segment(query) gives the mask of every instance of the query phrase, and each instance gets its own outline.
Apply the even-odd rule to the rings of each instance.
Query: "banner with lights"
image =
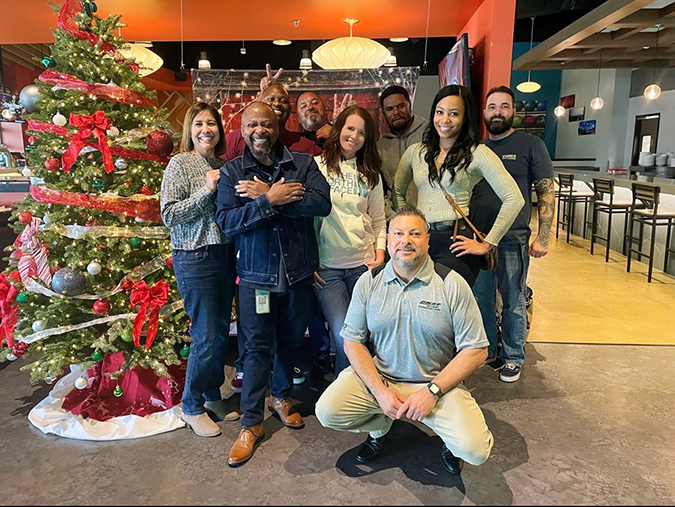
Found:
[[[293,112],[286,124],[287,131],[301,131],[296,113],[296,99],[302,92],[313,91],[322,98],[329,116],[332,119],[333,98],[336,93],[341,97],[346,93],[351,93],[356,104],[368,110],[372,115],[381,132],[385,125],[384,119],[380,110],[379,95],[388,86],[396,85],[404,87],[408,92],[413,103],[420,71],[420,67],[384,67],[369,69],[345,70],[284,70],[278,81],[286,87],[291,97]],[[191,69],[194,102],[204,101],[211,103],[221,111],[226,132],[240,128],[240,114],[244,107],[255,99],[260,90],[260,80],[268,75],[265,70],[243,70]]]

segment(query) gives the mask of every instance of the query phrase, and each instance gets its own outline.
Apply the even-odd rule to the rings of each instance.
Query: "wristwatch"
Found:
[[[429,382],[426,387],[432,395],[438,399],[442,394],[441,390],[439,386],[433,382]]]

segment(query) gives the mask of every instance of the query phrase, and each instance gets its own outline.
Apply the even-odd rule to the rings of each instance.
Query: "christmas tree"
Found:
[[[41,61],[46,68],[36,82],[40,92],[39,110],[30,115],[27,157],[32,171],[30,192],[13,213],[13,229],[19,234],[9,257],[9,267],[0,276],[0,308],[2,312],[0,360],[26,358],[31,381],[45,380],[49,383],[66,373],[71,365],[94,372],[95,378],[80,377],[74,385],[94,403],[104,382],[114,386],[114,396],[122,397],[122,377],[131,370],[151,369],[155,376],[168,377],[188,354],[187,320],[173,274],[169,233],[160,220],[158,195],[164,170],[173,146],[165,113],[153,105],[154,93],[147,92],[139,77],[139,67],[120,52],[126,43],[117,33],[121,16],[113,15],[101,20],[94,1],[66,0],[62,7],[54,6],[58,17],[51,54]],[[174,397],[178,403],[183,384],[174,380]]]

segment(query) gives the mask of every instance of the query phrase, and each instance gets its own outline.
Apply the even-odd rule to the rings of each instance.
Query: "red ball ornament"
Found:
[[[88,227],[92,227],[100,225],[98,224],[100,223],[96,220],[89,220],[84,224]]]
[[[47,159],[44,164],[48,171],[54,172],[58,171],[61,166],[60,160],[54,157],[50,157],[52,158]]]
[[[131,180],[127,180],[129,179],[125,180],[124,179],[124,183],[125,185],[129,185],[131,184]]]
[[[166,263],[168,267],[173,268],[173,258],[174,257],[170,256],[166,259]]]
[[[142,194],[147,195],[147,196],[152,195],[153,192],[152,191],[148,186],[144,185],[143,185],[140,191],[141,191]]]
[[[12,251],[9,257],[14,259],[18,259],[22,257],[23,256],[23,252],[17,249],[16,249]]]
[[[133,283],[130,279],[126,278],[125,278],[121,281],[120,285],[121,287],[124,291],[128,291],[132,289],[133,287]]]
[[[110,305],[109,301],[105,300],[97,300],[93,305],[93,311],[98,314],[100,315],[104,315],[108,313],[110,309]]]
[[[28,344],[27,344],[23,342],[16,342],[12,349],[12,353],[17,357],[21,357],[24,355],[28,348]]]
[[[28,143],[32,145],[33,144],[34,144],[36,140],[34,136],[29,136],[28,139]]]
[[[173,139],[166,132],[158,130],[150,133],[146,138],[146,146],[148,153],[162,157],[167,157],[173,152]]]
[[[21,223],[25,225],[27,225],[31,223],[33,218],[33,216],[31,212],[25,211],[19,214],[18,218]]]

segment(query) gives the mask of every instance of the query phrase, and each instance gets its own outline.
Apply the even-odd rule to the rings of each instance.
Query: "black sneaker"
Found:
[[[333,366],[329,354],[324,353],[320,353],[313,359],[313,364],[317,371],[323,374],[327,373],[333,370]]]
[[[515,365],[511,363],[507,363],[500,369],[499,380],[501,381],[509,383],[518,381],[520,377],[521,371],[521,367]]]
[[[484,364],[496,370],[500,370],[504,365],[504,361],[499,357],[495,357],[493,358],[488,358],[485,362]]]

